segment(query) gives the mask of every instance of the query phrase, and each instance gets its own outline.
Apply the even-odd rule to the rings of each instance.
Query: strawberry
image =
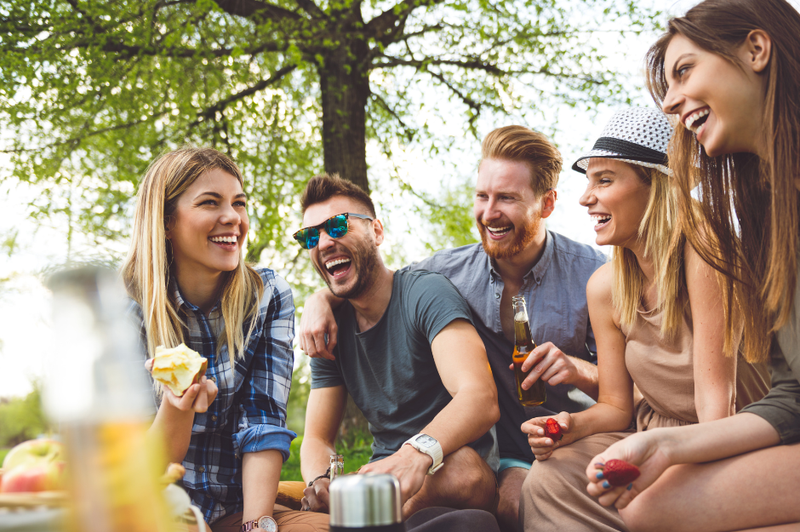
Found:
[[[561,426],[559,425],[558,421],[553,418],[548,418],[546,421],[545,432],[545,436],[551,438],[554,442],[562,439],[563,437]]]
[[[640,472],[637,466],[622,460],[612,459],[604,464],[600,463],[594,464],[603,472],[601,477],[606,479],[611,486],[624,486],[629,484],[640,476]]]

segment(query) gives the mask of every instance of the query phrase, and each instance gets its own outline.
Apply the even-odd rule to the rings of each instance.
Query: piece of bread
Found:
[[[193,384],[198,382],[205,373],[207,368],[207,359],[201,356],[195,351],[189,348],[184,344],[171,349],[166,349],[162,346],[157,347],[151,374],[155,380],[168,387],[176,396],[181,396]]]

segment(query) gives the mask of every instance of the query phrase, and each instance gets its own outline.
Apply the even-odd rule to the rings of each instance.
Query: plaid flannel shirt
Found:
[[[264,291],[257,318],[257,325],[246,347],[243,358],[237,358],[233,370],[230,363],[227,343],[223,343],[217,355],[217,339],[224,325],[219,304],[214,307],[207,317],[195,306],[185,300],[174,281],[170,288],[186,326],[183,332],[186,344],[208,359],[207,377],[215,382],[220,391],[206,413],[195,414],[189,448],[183,462],[186,472],[182,482],[194,504],[200,508],[209,524],[243,509],[242,454],[272,449],[280,450],[284,460],[288,459],[290,443],[297,435],[286,428],[286,410],[293,368],[294,308],[293,297],[288,283],[270,269],[260,269],[259,273],[264,283]],[[139,316],[144,336],[141,308],[133,302],[133,311]],[[244,331],[248,330],[250,324],[245,322]]]

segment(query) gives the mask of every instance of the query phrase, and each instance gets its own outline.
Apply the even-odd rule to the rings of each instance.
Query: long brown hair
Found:
[[[656,102],[662,104],[667,92],[665,54],[671,39],[679,34],[693,41],[696,45],[742,67],[734,53],[752,31],[761,29],[771,37],[772,46],[769,64],[763,72],[766,82],[763,110],[764,128],[760,133],[769,151],[763,159],[746,152],[709,157],[694,135],[681,124],[677,126],[669,150],[670,165],[677,179],[681,223],[684,234],[703,259],[722,274],[726,322],[725,351],[733,347],[740,322],[744,329],[742,351],[749,362],[767,359],[771,337],[789,319],[797,281],[798,223],[798,194],[794,181],[800,162],[798,146],[800,127],[800,15],[786,0],[706,0],[688,11],[685,16],[672,19],[665,34],[652,46],[647,55],[648,87]],[[701,200],[698,208],[692,208],[691,190],[698,184]]]
[[[131,247],[121,273],[128,293],[141,307],[146,330],[149,357],[154,357],[156,346],[175,347],[184,341],[182,320],[175,301],[169,290],[171,271],[171,251],[167,244],[165,227],[168,217],[173,214],[180,195],[205,173],[217,168],[234,176],[243,184],[242,175],[238,167],[230,158],[214,149],[188,147],[164,154],[150,165],[140,185],[134,218]],[[220,304],[224,325],[217,343],[218,353],[226,339],[232,367],[236,357],[243,357],[246,345],[255,327],[259,301],[263,290],[263,283],[258,273],[244,262],[241,254],[238,267],[227,273]],[[244,323],[250,319],[249,331],[244,335]]]

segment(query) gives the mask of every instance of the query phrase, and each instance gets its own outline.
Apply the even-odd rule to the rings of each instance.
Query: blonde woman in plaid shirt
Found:
[[[185,148],[162,155],[149,168],[139,189],[130,252],[122,271],[135,315],[141,319],[142,339],[149,359],[157,346],[175,347],[183,342],[209,360],[207,375],[178,398],[167,389],[158,390],[158,409],[151,429],[163,436],[170,462],[182,462],[187,471],[182,484],[215,532],[260,529],[272,530],[327,530],[326,516],[305,515],[274,504],[282,463],[288,458],[290,442],[296,435],[286,428],[286,409],[293,367],[294,303],[288,284],[270,269],[256,270],[244,263],[242,250],[249,226],[242,175],[236,164],[224,154],[210,148]]]

